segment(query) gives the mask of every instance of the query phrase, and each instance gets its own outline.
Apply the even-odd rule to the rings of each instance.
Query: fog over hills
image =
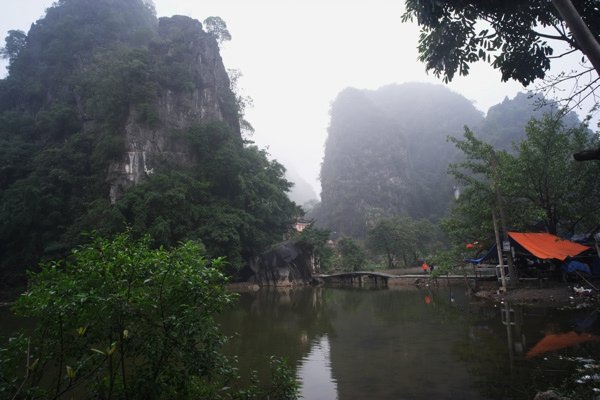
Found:
[[[448,165],[459,160],[461,154],[452,143],[447,142],[447,136],[462,137],[466,125],[479,137],[500,149],[511,149],[512,145],[525,137],[525,127],[531,118],[547,112],[556,112],[556,107],[547,104],[540,108],[540,97],[522,93],[491,108],[487,116],[475,108],[471,101],[441,85],[422,83],[408,83],[400,85],[389,85],[376,90],[362,90],[348,88],[341,92],[332,104],[330,124],[321,171],[322,203],[310,214],[320,226],[328,228],[340,235],[361,237],[365,235],[369,221],[382,216],[406,215],[415,218],[425,218],[434,222],[445,216],[457,185],[447,173]],[[568,125],[579,122],[574,113],[567,116]]]

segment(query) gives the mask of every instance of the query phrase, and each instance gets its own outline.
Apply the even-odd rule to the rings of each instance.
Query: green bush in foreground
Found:
[[[14,309],[19,316],[36,318],[37,329],[28,337],[22,335],[12,339],[5,349],[0,349],[0,399],[27,398],[53,399],[57,398],[140,399],[215,399],[296,398],[297,384],[280,360],[274,362],[274,386],[266,391],[257,387],[233,389],[237,375],[236,369],[219,350],[225,339],[218,329],[213,317],[236,299],[224,287],[225,277],[220,271],[223,259],[209,261],[203,258],[201,246],[188,242],[172,250],[152,249],[148,238],[137,241],[122,233],[112,240],[98,239],[74,251],[67,261],[44,264],[40,272],[30,276],[30,289],[16,303]]]

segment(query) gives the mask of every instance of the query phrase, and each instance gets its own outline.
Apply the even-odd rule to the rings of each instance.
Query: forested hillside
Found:
[[[40,259],[61,256],[74,246],[87,240],[84,231],[111,234],[130,228],[137,236],[149,232],[155,245],[170,245],[189,239],[201,241],[210,256],[227,256],[230,266],[236,267],[281,237],[299,209],[285,195],[290,186],[281,165],[268,159],[266,153],[241,138],[239,124],[240,108],[219,54],[219,32],[204,31],[200,22],[187,17],[157,18],[150,4],[142,0],[59,0],[28,32],[10,31],[2,53],[10,62],[9,75],[0,81],[0,268],[1,282],[10,283],[23,277],[24,268],[34,266]]]
[[[322,202],[311,215],[320,226],[333,230],[340,236],[364,237],[371,223],[382,218],[404,215],[415,219],[424,218],[434,222],[447,215],[449,205],[453,202],[455,190],[461,191],[459,185],[448,173],[448,164],[458,162],[462,155],[455,145],[447,141],[447,136],[462,137],[465,125],[469,127],[477,137],[499,149],[511,150],[514,144],[526,138],[525,128],[532,117],[540,117],[545,113],[557,113],[557,108],[551,104],[545,104],[540,96],[523,93],[490,108],[485,118],[466,98],[440,85],[412,83],[382,87],[376,91],[345,89],[332,104],[330,127],[321,172]],[[575,114],[571,113],[562,119],[567,127],[576,126],[579,122]]]

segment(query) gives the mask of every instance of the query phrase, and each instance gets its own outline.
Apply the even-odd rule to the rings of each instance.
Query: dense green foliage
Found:
[[[23,336],[13,339],[8,348],[0,351],[0,399],[43,399],[79,397],[105,399],[118,398],[141,399],[212,399],[295,398],[297,387],[294,378],[280,361],[274,363],[275,378],[271,389],[260,389],[256,383],[252,388],[234,389],[237,373],[232,362],[221,354],[220,349],[226,338],[219,332],[214,317],[236,297],[224,289],[223,259],[206,260],[202,246],[192,242],[185,243],[170,251],[152,248],[150,239],[134,240],[127,234],[121,234],[112,240],[98,239],[73,251],[66,262],[49,262],[37,273],[30,275],[30,289],[13,306],[19,316],[36,318],[36,330],[28,337]]]
[[[597,223],[600,211],[596,200],[600,192],[597,176],[600,171],[598,164],[576,162],[572,156],[574,149],[598,145],[598,138],[583,125],[568,129],[557,116],[546,115],[540,120],[532,119],[526,128],[527,138],[514,147],[514,155],[504,151],[497,151],[490,145],[476,138],[473,132],[466,128],[463,140],[451,139],[466,156],[463,162],[451,166],[451,173],[466,187],[453,208],[450,217],[442,224],[454,243],[468,243],[476,239],[493,241],[492,210],[495,209],[498,217],[501,205],[504,212],[508,229],[517,230],[543,229],[551,233],[568,236],[577,233],[592,233],[598,229]]]
[[[333,268],[335,253],[332,245],[329,243],[330,231],[316,228],[312,225],[302,231],[297,239],[300,246],[310,252],[314,257],[314,265],[318,266],[321,272],[328,272]]]
[[[562,18],[550,1],[542,0],[523,2],[487,1],[429,1],[405,0],[406,10],[403,21],[416,19],[421,27],[421,35],[419,41],[420,60],[426,63],[427,70],[432,70],[436,76],[442,75],[446,81],[451,81],[457,71],[460,75],[468,75],[470,64],[480,61],[489,63],[501,72],[503,81],[513,79],[527,85],[538,78],[543,78],[550,67],[552,57],[556,55],[550,42],[559,41],[573,50],[582,50],[579,43],[573,39]],[[595,38],[600,35],[600,13],[596,0],[571,0]],[[544,31],[544,27],[549,28],[550,34]]]
[[[254,146],[247,146],[241,149],[225,145],[220,148],[205,144],[207,148],[202,154],[207,156],[199,167],[185,171],[178,170],[163,174],[155,174],[147,182],[130,189],[116,205],[121,217],[130,224],[136,233],[149,232],[157,244],[168,245],[182,240],[193,239],[202,240],[211,256],[226,256],[231,264],[239,266],[245,258],[255,255],[267,246],[280,240],[288,228],[292,217],[298,210],[287,198],[285,191],[290,185],[283,177],[283,167],[275,161],[269,161],[265,152]],[[212,126],[206,129],[209,136],[220,131]],[[205,134],[199,134],[199,138],[205,140]]]
[[[582,148],[597,147],[600,143],[598,137],[582,125],[567,129],[561,119],[547,115],[541,119],[530,121],[526,129],[527,138],[516,146],[516,154],[507,160],[502,171],[502,180],[506,195],[514,202],[522,203],[527,209],[527,214],[531,215],[543,224],[543,228],[550,233],[572,235],[576,233],[592,233],[599,229],[600,207],[597,200],[600,193],[600,182],[598,178],[600,167],[599,163],[583,163],[574,161],[572,154]]]
[[[407,267],[413,265],[420,259],[425,259],[428,254],[437,246],[443,244],[435,240],[440,236],[432,223],[425,219],[415,220],[409,217],[398,216],[398,217],[382,219],[378,221],[369,229],[367,239],[367,246],[373,255],[383,255],[387,263],[387,268],[392,269],[401,266]]]
[[[96,230],[106,234],[118,232],[130,225],[135,235],[150,234],[155,245],[171,246],[185,240],[201,240],[211,257],[226,256],[233,269],[281,238],[299,209],[285,196],[290,187],[280,163],[269,160],[267,153],[244,141],[239,132],[240,108],[221,63],[214,35],[203,31],[199,22],[186,17],[162,18],[158,20],[148,2],[140,0],[60,0],[48,10],[46,16],[35,23],[27,34],[11,30],[2,54],[10,60],[9,76],[0,81],[0,221],[0,273],[4,285],[23,277],[24,267],[36,265],[39,259],[60,257],[84,240],[80,232]],[[143,153],[152,161],[152,170],[132,189],[115,185],[115,166],[128,160],[127,149],[140,144],[128,142],[133,132],[143,132],[154,147],[168,149],[162,154]],[[173,105],[175,115],[167,114],[165,104],[173,98],[189,99],[209,84],[198,77],[202,71],[219,79],[214,90],[214,117],[186,116],[189,111],[181,101]],[[215,60],[212,64],[198,64],[193,51],[204,51]],[[224,35],[224,24],[212,27]],[[108,199],[114,188],[114,204]]]
[[[357,271],[364,269],[367,259],[367,255],[363,247],[351,238],[347,237],[344,237],[337,241],[336,248],[337,252],[336,267],[342,270],[349,271]]]

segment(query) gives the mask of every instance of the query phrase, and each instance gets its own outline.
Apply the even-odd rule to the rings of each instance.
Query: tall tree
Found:
[[[451,216],[442,224],[454,243],[465,243],[470,240],[492,238],[492,211],[500,211],[499,205],[504,205],[505,221],[507,228],[516,230],[529,229],[543,225],[547,232],[562,235],[570,235],[574,233],[593,233],[599,229],[600,207],[597,202],[600,191],[600,183],[597,178],[600,168],[596,163],[577,163],[571,156],[573,149],[589,146],[598,146],[598,138],[583,125],[568,128],[554,115],[546,115],[538,120],[532,119],[526,129],[527,138],[514,147],[515,154],[496,150],[488,144],[479,140],[470,130],[466,129],[464,139],[450,138],[466,155],[463,163],[451,165],[450,172],[464,186],[464,190],[451,212]],[[499,204],[498,192],[502,195]]]
[[[530,209],[529,215],[538,217],[543,223],[546,230],[551,233],[572,234],[579,232],[592,232],[599,228],[597,222],[600,217],[600,206],[597,201],[600,191],[600,183],[597,178],[600,171],[600,166],[595,163],[576,163],[571,156],[574,150],[592,146],[598,146],[598,139],[583,125],[567,129],[561,120],[551,115],[545,115],[541,120],[532,119],[526,129],[527,138],[516,147],[516,155],[504,164],[503,179],[507,194]]]
[[[231,40],[231,35],[224,20],[217,16],[212,16],[204,19],[204,25],[206,30],[209,34],[213,35],[219,44],[221,44],[225,41]]]
[[[477,139],[472,131],[465,127],[465,141],[452,137],[448,138],[465,154],[465,160],[458,164],[450,164],[450,173],[471,190],[471,194],[479,194],[473,198],[486,199],[481,203],[477,204],[476,207],[482,207],[487,211],[483,214],[490,218],[496,211],[500,217],[504,238],[508,241],[508,218],[505,208],[503,193],[502,166],[509,155],[505,152],[498,152],[489,144]],[[512,277],[517,277],[512,261],[509,255],[509,272]],[[511,286],[516,286],[516,279],[511,279]]]
[[[338,256],[339,254],[338,265],[344,270],[357,271],[364,267],[366,260],[366,255],[364,249],[351,238],[345,237],[338,241],[337,246]]]
[[[11,62],[16,59],[22,49],[25,48],[27,41],[27,36],[24,31],[18,30],[9,30],[6,38],[5,39],[6,44],[0,51],[0,56],[7,59]]]

